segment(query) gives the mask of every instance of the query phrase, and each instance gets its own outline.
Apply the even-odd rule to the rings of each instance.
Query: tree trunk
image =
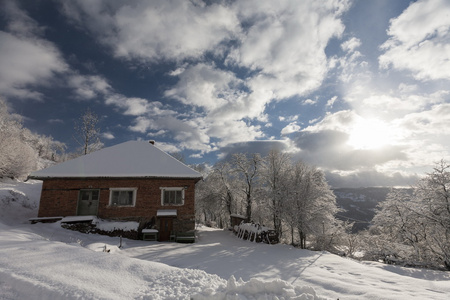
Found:
[[[298,229],[299,233],[300,243],[300,248],[302,249],[306,249],[306,236],[302,230],[300,229]]]
[[[249,222],[253,221],[251,219],[252,212],[251,203],[252,198],[251,200],[251,194],[249,193],[247,193],[246,198],[246,217],[248,222]]]

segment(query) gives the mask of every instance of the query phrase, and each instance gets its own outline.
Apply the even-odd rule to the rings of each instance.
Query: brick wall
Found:
[[[188,224],[189,229],[194,229],[195,209],[194,201],[195,197],[195,184],[196,180],[192,179],[46,179],[43,183],[38,216],[39,217],[72,216],[77,215],[77,208],[80,189],[99,189],[100,191],[98,211],[97,216],[104,219],[134,220],[140,222],[142,227],[149,223],[155,222],[156,218],[156,213],[158,209],[177,209],[177,223]],[[137,188],[136,199],[135,207],[114,207],[109,205],[110,197],[110,188]],[[178,206],[161,206],[161,187],[188,187],[185,191],[185,200],[184,205]]]

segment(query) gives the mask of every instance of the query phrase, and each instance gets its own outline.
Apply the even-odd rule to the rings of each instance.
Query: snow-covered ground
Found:
[[[450,292],[450,272],[403,268],[372,262],[358,262],[323,252],[314,252],[296,249],[287,245],[276,245],[258,244],[237,239],[231,232],[203,227],[199,228],[198,241],[194,244],[163,243],[123,239],[123,247],[118,249],[119,239],[95,234],[83,234],[61,228],[59,223],[47,224],[29,224],[28,218],[36,217],[41,184],[37,182],[19,183],[18,182],[0,183],[0,299],[243,299],[425,299],[448,299]],[[103,252],[105,246],[110,252]]]

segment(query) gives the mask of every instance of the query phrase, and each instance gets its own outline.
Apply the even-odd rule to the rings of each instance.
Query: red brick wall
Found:
[[[77,206],[80,189],[100,189],[100,197],[97,217],[107,219],[126,219],[139,221],[142,223],[147,222],[155,217],[158,209],[177,209],[178,220],[194,221],[195,217],[194,201],[195,197],[195,179],[47,179],[43,183],[38,216],[39,217],[72,216],[77,215]],[[136,202],[134,207],[113,207],[109,205],[110,192],[109,188],[137,188]],[[160,187],[184,187],[189,186],[185,191],[185,201],[183,206],[161,206],[161,191]]]

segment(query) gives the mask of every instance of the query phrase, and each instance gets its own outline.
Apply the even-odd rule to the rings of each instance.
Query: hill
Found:
[[[40,182],[10,182],[0,184],[0,299],[203,299],[447,299],[450,289],[450,272],[411,269],[374,262],[360,262],[327,253],[302,250],[286,245],[271,245],[254,243],[238,239],[229,231],[198,227],[198,242],[194,244],[165,243],[130,240],[124,240],[123,247],[119,248],[119,239],[93,234],[85,234],[61,228],[60,223],[46,224],[28,224],[27,219],[35,216],[40,187]],[[105,247],[111,252],[103,252]]]
[[[391,190],[393,188],[385,187],[369,187],[365,188],[339,188],[333,189],[338,207],[339,207],[345,210],[339,213],[337,217],[342,220],[355,222],[352,231],[357,232],[368,228],[376,212],[378,203],[379,203],[385,200],[387,195]],[[411,188],[406,190],[411,191]]]

